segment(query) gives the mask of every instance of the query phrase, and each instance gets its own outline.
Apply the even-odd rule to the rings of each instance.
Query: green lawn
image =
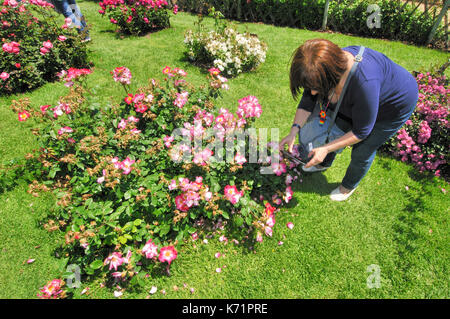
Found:
[[[295,185],[295,197],[289,208],[278,213],[273,239],[266,238],[253,252],[232,243],[225,245],[212,237],[207,244],[189,241],[181,250],[178,259],[172,264],[170,277],[157,275],[148,278],[147,288],[140,291],[126,291],[122,298],[145,298],[153,285],[166,290],[167,294],[157,293],[150,298],[449,298],[449,230],[448,223],[449,205],[448,184],[436,178],[415,173],[413,168],[390,158],[377,156],[370,171],[357,190],[347,202],[339,203],[331,202],[327,194],[340,183],[350,159],[350,150],[346,149],[338,158],[333,168],[322,174],[305,175],[302,182]],[[235,111],[238,99],[248,95],[258,96],[264,112],[256,123],[256,127],[279,128],[282,136],[288,133],[297,106],[290,95],[288,72],[290,55],[304,40],[320,37],[331,40],[341,46],[363,45],[382,52],[410,71],[430,68],[430,64],[443,64],[448,57],[448,53],[395,42],[255,24],[239,24],[239,29],[257,33],[268,45],[267,60],[257,71],[229,80],[230,87],[216,103]],[[0,298],[35,298],[39,288],[59,274],[59,264],[54,252],[63,235],[45,231],[42,226],[45,216],[54,203],[52,195],[36,198],[26,192],[28,186],[20,183],[16,188],[0,194]],[[197,17],[182,12],[171,19],[171,28],[142,37],[116,38],[113,25],[99,15],[97,3],[79,1],[83,13],[92,26],[90,52],[95,69],[88,82],[107,101],[121,99],[123,94],[113,82],[109,73],[116,66],[127,66],[133,73],[133,89],[145,85],[150,77],[161,78],[164,65],[186,69],[190,82],[202,84],[206,74],[183,60],[183,39],[185,30],[192,27]],[[24,155],[37,146],[35,136],[30,133],[31,124],[17,122],[17,115],[9,110],[10,101],[20,96],[0,97],[0,157],[2,161]],[[60,83],[52,83],[24,95],[37,105],[54,103],[67,89]],[[80,288],[74,298],[114,298],[112,289],[101,288],[97,282],[82,282],[82,287],[91,286],[89,295],[80,295]],[[367,267],[373,264],[380,266],[381,288],[368,289],[366,282],[368,276]],[[293,222],[296,226],[290,231],[286,226],[286,222]],[[37,259],[32,265],[23,264],[29,258]],[[225,254],[221,259],[214,258],[216,251]],[[194,295],[183,284],[195,289]],[[222,273],[216,273],[216,267],[222,267]],[[181,289],[173,290],[174,284]]]

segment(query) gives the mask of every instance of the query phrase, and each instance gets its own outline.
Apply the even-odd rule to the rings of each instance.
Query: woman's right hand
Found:
[[[280,141],[279,146],[279,150],[284,150],[284,146],[287,145],[288,145],[288,150],[291,154],[292,153],[294,144],[297,136],[297,133],[293,131],[296,129],[294,127],[293,130],[285,137]]]

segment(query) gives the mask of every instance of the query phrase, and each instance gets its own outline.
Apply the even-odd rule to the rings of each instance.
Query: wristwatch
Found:
[[[291,129],[293,127],[297,127],[299,130],[299,132],[301,128],[299,124],[295,123],[293,123]]]

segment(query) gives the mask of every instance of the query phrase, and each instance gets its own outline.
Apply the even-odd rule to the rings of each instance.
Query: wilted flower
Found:
[[[262,242],[263,240],[263,238],[261,232],[258,232],[256,236],[256,241],[258,242]]]
[[[123,258],[121,253],[119,252],[114,252],[104,260],[104,265],[110,265],[109,269],[110,271],[113,267],[117,272],[117,267],[118,267],[124,263],[124,258]]]
[[[148,292],[151,294],[155,294],[157,291],[157,287],[156,286],[152,286],[151,290]]]
[[[41,295],[38,294],[38,297],[42,299],[57,299],[64,296],[63,292],[62,287],[65,283],[61,280],[59,279],[55,279],[51,281],[47,284],[47,285],[43,287],[41,291]]]

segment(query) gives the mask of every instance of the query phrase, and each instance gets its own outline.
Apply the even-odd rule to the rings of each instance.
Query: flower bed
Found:
[[[416,168],[421,172],[428,171],[448,179],[450,175],[449,164],[450,157],[448,148],[450,144],[449,127],[450,129],[449,117],[450,113],[449,106],[450,91],[448,79],[444,76],[438,77],[433,76],[429,73],[419,73],[416,77],[419,88],[419,98],[416,109],[410,119],[406,124],[388,143],[383,146],[382,150],[391,154],[405,162],[413,163]]]
[[[201,17],[199,19],[197,31],[188,30],[185,35],[184,43],[187,49],[186,55],[188,59],[196,64],[209,68],[214,67],[220,70],[226,77],[235,76],[242,72],[252,71],[265,61],[266,55],[267,45],[258,39],[257,35],[246,33],[243,34],[236,31],[236,29],[223,23],[219,22],[220,16],[220,12],[213,12],[212,16],[216,19],[216,29],[208,32],[205,32]]]
[[[267,145],[263,138],[251,135],[251,124],[262,114],[262,108],[255,96],[244,97],[238,101],[238,111],[234,114],[223,108],[217,109],[214,105],[214,99],[225,84],[218,70],[212,69],[208,75],[209,85],[197,88],[186,82],[186,72],[180,69],[167,67],[163,69],[164,82],[151,79],[149,86],[130,92],[131,73],[126,67],[118,67],[112,73],[113,80],[125,87],[125,97],[120,103],[107,106],[96,101],[83,84],[90,71],[73,69],[60,75],[71,91],[55,105],[31,106],[28,100],[15,101],[12,106],[20,121],[40,121],[42,129],[33,131],[39,136],[40,148],[27,155],[27,164],[20,167],[28,173],[9,171],[7,178],[16,179],[19,174],[30,179],[29,193],[38,196],[40,192],[53,191],[58,204],[44,226],[49,231],[59,231],[64,239],[60,250],[67,263],[79,266],[83,275],[102,276],[106,285],[120,281],[123,287],[142,283],[147,272],[154,268],[169,271],[169,266],[177,257],[177,245],[182,241],[214,232],[223,234],[229,228],[238,239],[262,241],[264,235],[272,236],[276,209],[292,199],[293,194],[290,185],[299,175],[295,165],[279,157],[275,143]],[[41,291],[44,298],[64,297],[63,291],[70,296],[70,289],[62,290],[62,282],[53,280]],[[258,150],[258,157],[252,159],[250,149]],[[264,169],[272,174],[262,174],[260,169]],[[54,296],[49,290],[59,292]]]
[[[53,5],[41,0],[26,0],[19,2],[12,0],[5,0],[0,6],[0,20],[2,24],[0,31],[0,37],[2,41],[2,49],[0,53],[0,94],[8,94],[26,91],[40,86],[47,82],[55,79],[57,72],[70,67],[81,67],[87,65],[87,53],[85,44],[81,43],[81,39],[74,30],[70,28],[71,20],[67,19],[62,26],[57,23],[57,15],[53,9]]]
[[[144,35],[150,32],[166,28],[170,26],[169,7],[167,0],[105,0],[99,3],[100,7],[99,13],[102,15],[107,15],[111,23],[116,25],[118,27],[118,31],[125,34]],[[173,8],[173,14],[177,13],[178,8],[175,4]]]

